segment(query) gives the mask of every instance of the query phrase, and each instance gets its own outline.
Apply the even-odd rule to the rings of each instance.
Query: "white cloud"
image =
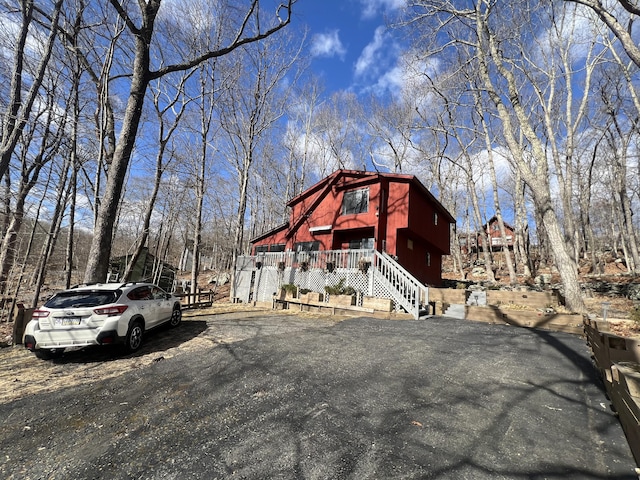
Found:
[[[334,30],[330,32],[322,34],[316,34],[312,37],[311,46],[311,55],[314,57],[334,57],[336,56],[343,59],[346,53],[346,49],[343,45],[339,37],[339,30]]]
[[[378,12],[383,12],[383,13],[400,9],[406,5],[406,0],[359,0],[363,8],[362,13],[362,17],[366,19],[372,18],[378,15]]]
[[[386,33],[385,27],[378,27],[375,31],[373,39],[363,50],[355,65],[355,76],[363,76],[373,69],[375,69],[378,64],[378,58],[383,46],[385,45],[390,38]]]
[[[360,57],[355,64],[355,76],[364,86],[363,91],[370,91],[378,95],[389,93],[394,96],[399,96],[416,81],[416,74],[413,70],[414,66],[403,51],[402,47],[384,27],[379,27],[375,32],[373,40],[364,48]]]
[[[378,80],[374,88],[379,91],[388,91],[394,95],[402,91],[406,82],[406,72],[399,65],[384,73]]]

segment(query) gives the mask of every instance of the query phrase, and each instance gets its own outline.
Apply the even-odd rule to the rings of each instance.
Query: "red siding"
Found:
[[[441,271],[442,265],[441,261],[442,257],[437,252],[433,252],[428,245],[421,241],[406,230],[398,232],[398,243],[397,252],[398,262],[411,272],[413,276],[422,282],[429,285],[438,286],[442,284]],[[429,253],[430,265],[427,264],[427,253]]]
[[[450,228],[451,217],[414,177],[406,175],[382,174],[362,172],[338,171],[290,201],[291,213],[289,225],[255,241],[253,246],[286,243],[287,250],[292,250],[297,242],[319,241],[321,250],[343,249],[349,247],[349,240],[374,237],[374,248],[398,256],[398,262],[423,282],[436,285],[441,283],[441,254],[449,254]],[[342,215],[343,193],[362,188],[369,188],[368,212],[363,213]],[[430,256],[431,264],[427,266],[427,252]],[[408,248],[409,239],[413,244],[413,249]],[[436,211],[438,215],[438,223],[434,223]]]
[[[405,183],[388,182],[388,197],[385,210],[386,218],[386,251],[392,255],[397,255],[397,245],[398,241],[397,236],[399,230],[407,228],[408,224],[408,213],[409,209],[408,198],[409,185]]]
[[[444,216],[434,208],[433,204],[426,199],[416,188],[412,188],[410,194],[410,205],[409,226],[410,230],[418,235],[424,240],[429,242],[432,247],[436,249],[432,254],[437,253],[446,254],[450,254],[450,224]]]

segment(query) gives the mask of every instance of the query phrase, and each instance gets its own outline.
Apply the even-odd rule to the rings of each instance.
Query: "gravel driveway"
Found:
[[[56,362],[42,362],[20,348],[0,350],[0,478],[13,479],[299,479],[376,479],[417,478],[486,479],[575,479],[635,478],[635,465],[618,421],[611,412],[583,339],[574,336],[435,317],[424,321],[395,321],[360,318],[301,317],[273,312],[246,312],[185,319],[180,329],[155,332],[136,356],[124,356],[112,349],[89,349],[69,353]]]

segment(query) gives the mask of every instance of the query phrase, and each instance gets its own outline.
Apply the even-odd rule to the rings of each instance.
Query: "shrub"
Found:
[[[312,290],[304,288],[300,288],[302,289],[299,289],[299,294],[306,294],[311,292]]]
[[[332,295],[354,295],[356,292],[354,288],[350,286],[345,286],[345,278],[341,278],[337,284],[333,286],[325,286],[325,290],[327,294]]]
[[[283,284],[281,287],[281,289],[290,294],[295,295],[298,289],[298,287],[294,284],[290,283],[288,284]]]

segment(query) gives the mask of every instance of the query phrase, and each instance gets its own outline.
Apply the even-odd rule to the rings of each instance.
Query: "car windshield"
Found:
[[[105,290],[85,290],[83,291],[68,291],[60,292],[54,296],[45,303],[45,307],[50,308],[63,308],[86,307],[91,307],[113,303],[117,300],[121,293],[118,289],[113,291]]]

